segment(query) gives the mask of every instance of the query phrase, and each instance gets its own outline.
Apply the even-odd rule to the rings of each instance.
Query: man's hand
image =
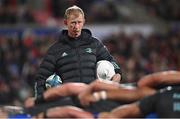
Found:
[[[121,75],[118,73],[114,75],[111,80],[115,82],[116,82],[120,83],[121,79]]]
[[[26,108],[29,108],[34,106],[35,104],[35,98],[33,97],[31,97],[27,99],[24,104]]]
[[[98,101],[96,99],[93,95],[90,89],[88,87],[87,89],[83,91],[83,92],[78,95],[78,99],[80,100],[81,105],[85,106],[89,106],[90,104],[90,103]]]

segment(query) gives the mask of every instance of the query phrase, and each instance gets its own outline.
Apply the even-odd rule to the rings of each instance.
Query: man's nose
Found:
[[[75,28],[78,28],[79,26],[79,24],[77,22],[75,25]]]

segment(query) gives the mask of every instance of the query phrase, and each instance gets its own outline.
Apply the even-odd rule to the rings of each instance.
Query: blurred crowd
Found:
[[[179,21],[180,19],[180,15],[179,10],[180,12],[180,6],[179,8],[180,1],[178,0],[138,0],[139,3],[145,7],[145,8],[151,16],[156,16],[160,17],[165,20],[168,21]]]
[[[86,20],[90,23],[95,23],[124,22],[133,21],[134,18],[130,19],[126,18],[119,10],[119,5],[124,4],[124,3],[129,4],[133,2],[140,5],[150,16],[155,17],[160,17],[164,20],[173,21],[179,21],[180,19],[180,13],[177,11],[180,11],[179,2],[179,0],[85,0],[87,1],[81,0],[39,0],[35,1],[29,0],[1,0],[0,3],[0,24],[28,24],[39,24],[43,25],[52,26],[60,25],[62,24],[63,14],[66,8],[73,5],[77,5],[83,9],[87,17]],[[127,14],[124,10],[123,14]]]
[[[1,104],[12,103],[16,103],[12,101],[23,101],[26,97],[34,95],[33,94],[34,76],[39,66],[39,63],[41,59],[45,54],[49,45],[54,41],[54,39],[52,35],[38,35],[31,33],[28,31],[24,33],[22,37],[20,37],[16,34],[12,35],[5,35],[7,36],[1,35],[0,38],[0,89],[0,95],[2,95],[0,99]]]
[[[115,34],[113,34],[104,40],[104,42],[109,50],[114,56],[120,65],[122,69],[124,76],[125,82],[130,82],[128,83],[136,82],[143,76],[150,73],[167,70],[180,70],[180,56],[178,55],[180,51],[180,31],[178,30],[174,32],[169,32],[168,34],[164,35],[158,33],[154,33],[147,37],[143,37],[141,33],[136,33],[129,35],[126,34],[122,32]]]
[[[117,11],[114,6],[114,2],[109,1],[105,0],[96,0],[98,1],[92,0],[85,0],[87,1],[81,0],[40,0],[36,1],[26,0],[1,0],[0,3],[0,24],[27,24],[36,24],[56,26],[56,24],[61,24],[64,16],[64,12],[66,8],[75,4],[76,5],[80,6],[88,16],[87,21],[92,22],[101,21],[105,22],[108,21],[112,21],[116,20],[117,22]]]

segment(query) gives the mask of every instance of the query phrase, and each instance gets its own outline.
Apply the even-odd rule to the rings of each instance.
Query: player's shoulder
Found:
[[[103,44],[101,40],[96,37],[92,37],[91,39],[92,43],[96,45],[97,46],[101,45],[102,44]]]

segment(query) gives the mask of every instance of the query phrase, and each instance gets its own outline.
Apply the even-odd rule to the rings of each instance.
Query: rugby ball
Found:
[[[96,67],[97,78],[100,80],[111,80],[111,79],[115,74],[115,72],[114,67],[112,63],[106,60],[101,60],[97,62]]]
[[[58,86],[61,84],[62,84],[62,80],[61,80],[60,76],[56,75],[58,74],[54,74],[50,76],[46,79],[46,87],[47,89],[50,88]]]

